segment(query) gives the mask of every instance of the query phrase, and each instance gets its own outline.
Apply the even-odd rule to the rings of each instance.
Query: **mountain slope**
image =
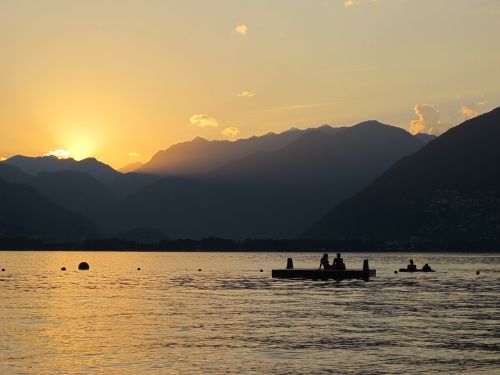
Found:
[[[4,161],[3,163],[15,166],[21,169],[28,174],[35,175],[41,172],[51,172],[70,171],[87,173],[106,185],[107,184],[114,180],[120,173],[109,166],[93,158],[88,158],[78,161],[72,158],[64,159],[59,159],[55,156],[29,157],[20,155],[16,155]]]
[[[259,137],[255,136],[247,139],[243,139],[232,142],[228,141],[209,141],[202,138],[198,137],[191,141],[177,144],[172,146],[166,150],[160,151],[147,163],[136,171],[140,173],[144,173],[164,175],[183,175],[203,173],[208,172],[222,166],[227,163],[258,152],[278,150],[312,129],[303,130],[291,129],[280,134],[270,133]],[[337,132],[341,130],[340,128],[332,128],[326,125],[317,129],[329,134]]]
[[[302,236],[309,238],[375,238],[389,240],[409,240],[414,239],[436,241],[499,239],[500,228],[500,150],[498,146],[500,139],[500,107],[490,112],[467,121],[451,129],[428,144],[416,153],[401,160],[356,196],[339,205]]]
[[[99,232],[93,223],[77,214],[64,209],[54,204],[31,187],[26,185],[9,183],[0,179],[0,232],[2,236],[30,236],[39,237],[49,240],[68,240],[75,241],[98,236]]]
[[[286,238],[294,235],[326,212],[328,208],[357,192],[403,156],[413,153],[422,146],[421,142],[402,129],[371,121],[328,134],[320,130],[306,132],[285,147],[277,151],[254,154],[228,164],[212,172],[194,177],[175,177],[165,178],[145,187],[121,201],[102,219],[101,224],[111,232],[120,232],[136,227],[150,227],[160,229],[171,238],[187,237],[198,238],[212,235],[235,238],[255,237],[264,238]]]

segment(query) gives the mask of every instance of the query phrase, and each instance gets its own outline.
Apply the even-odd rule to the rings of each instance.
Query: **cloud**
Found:
[[[229,127],[227,128],[226,128],[221,132],[229,141],[233,141],[237,139],[238,135],[240,134],[240,130],[238,128],[234,127]]]
[[[466,105],[461,107],[460,112],[463,116],[466,119],[470,119],[477,116],[478,114],[478,112],[471,107]]]
[[[359,4],[360,0],[344,0],[344,5],[346,8],[354,5]],[[371,0],[372,3],[375,3],[381,1],[379,0]]]
[[[197,127],[203,128],[210,127],[215,127],[219,126],[217,121],[214,117],[207,114],[194,114],[190,119],[191,124],[192,124]]]
[[[132,157],[136,157],[140,155],[139,153],[135,152],[130,152],[129,151],[128,156]]]
[[[63,159],[70,158],[72,152],[60,149],[56,149],[58,150],[50,151],[42,156],[54,156],[60,159]]]
[[[239,24],[241,25],[236,26],[234,30],[234,32],[235,32],[240,35],[245,36],[247,35],[248,29],[247,25],[243,24]]]
[[[254,97],[256,95],[255,92],[246,90],[241,92],[236,96],[241,97]]]
[[[409,130],[411,134],[424,133],[428,133],[430,134],[434,131],[439,130],[441,126],[440,119],[440,114],[433,106],[416,104],[414,108],[415,113],[420,119],[411,121]]]

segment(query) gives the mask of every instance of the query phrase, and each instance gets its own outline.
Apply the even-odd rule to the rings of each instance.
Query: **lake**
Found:
[[[377,276],[366,282],[361,280],[329,281],[299,281],[271,279],[271,268],[284,268],[287,257],[293,257],[295,267],[318,267],[321,253],[220,253],[188,252],[150,253],[124,252],[0,252],[0,286],[0,374],[29,373],[96,373],[111,374],[134,373],[170,374],[231,373],[280,374],[363,373],[500,373],[500,254],[398,253],[343,253],[348,268],[361,268],[363,259],[369,259],[371,268],[377,269]],[[438,273],[394,274],[396,269],[406,265],[412,257],[419,267],[428,262]],[[90,271],[77,271],[79,261],[88,261]]]

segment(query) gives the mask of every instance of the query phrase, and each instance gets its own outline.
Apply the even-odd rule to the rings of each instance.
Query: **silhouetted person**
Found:
[[[326,270],[330,269],[331,267],[329,263],[328,256],[329,255],[325,253],[321,259],[320,262],[319,270],[322,267]]]
[[[426,264],[422,267],[422,271],[425,272],[432,272],[432,271],[431,267],[427,264]]]
[[[337,253],[337,255],[333,262],[332,269],[337,270],[346,270],[346,267],[340,253]]]
[[[415,264],[414,263],[413,259],[410,259],[410,263],[411,264],[407,265],[407,270],[411,272],[416,271],[417,271],[417,268]]]

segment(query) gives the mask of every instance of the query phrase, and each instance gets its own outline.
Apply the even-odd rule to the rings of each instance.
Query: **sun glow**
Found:
[[[71,152],[69,151],[64,150],[60,149],[56,149],[58,150],[50,151],[42,156],[54,156],[58,158],[59,159],[66,159],[71,157]]]

